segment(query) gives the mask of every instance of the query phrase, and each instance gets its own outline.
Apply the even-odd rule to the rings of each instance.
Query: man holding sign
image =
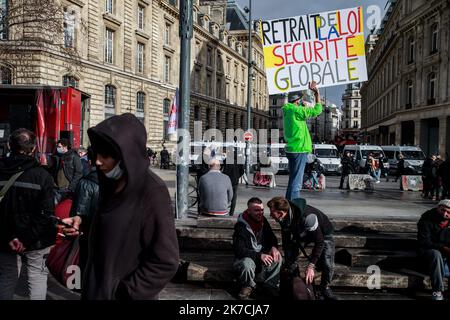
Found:
[[[315,103],[314,107],[306,106],[301,103],[301,97],[298,95],[291,96],[288,103],[283,106],[284,136],[286,143],[285,149],[289,164],[289,180],[286,195],[287,200],[292,200],[300,197],[300,191],[302,186],[304,171],[307,159],[307,155],[312,152],[312,142],[307,125],[306,120],[310,118],[316,117],[322,113],[322,106],[320,100],[320,94],[315,81],[309,84],[309,89],[313,91],[315,99]]]

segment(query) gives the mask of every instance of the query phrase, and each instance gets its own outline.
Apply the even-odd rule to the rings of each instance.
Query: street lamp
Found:
[[[252,49],[252,19],[251,15],[252,5],[252,0],[249,0],[249,7],[243,8],[248,15],[248,58],[247,62],[248,66],[248,72],[247,95],[247,131],[250,131],[251,125],[251,101],[252,93],[251,95],[252,85],[253,72]],[[245,169],[246,173],[246,185],[248,185],[249,178],[250,172],[250,145],[249,141],[246,141],[246,155],[245,159],[246,165]]]

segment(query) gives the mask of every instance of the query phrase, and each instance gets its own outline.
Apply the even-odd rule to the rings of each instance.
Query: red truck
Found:
[[[71,142],[73,147],[77,148],[82,144],[85,137],[88,126],[89,101],[91,96],[75,88],[71,87],[36,85],[0,85],[0,157],[7,153],[7,143],[10,133],[16,129],[21,128],[26,128],[36,133],[37,139],[37,149],[40,161],[42,165],[48,165],[47,161],[54,150],[56,142],[61,138],[68,138]]]

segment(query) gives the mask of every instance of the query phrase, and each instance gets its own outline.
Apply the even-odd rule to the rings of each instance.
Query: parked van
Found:
[[[380,156],[386,157],[381,147],[376,145],[346,145],[344,148],[344,155],[348,150],[353,156],[353,160],[357,163],[359,168],[359,172],[364,172],[367,160],[368,154],[373,154],[375,160],[378,160]],[[389,170],[389,162],[387,161],[382,164],[386,170]]]
[[[404,165],[406,170],[411,174],[415,174],[419,175],[422,174],[422,166],[426,157],[422,150],[418,147],[414,146],[381,146],[384,152],[389,161],[390,169],[390,173],[394,175],[397,171],[397,163],[399,159],[398,157],[401,152],[404,158]]]
[[[326,173],[331,173],[340,174],[342,169],[341,160],[338,150],[336,146],[331,144],[313,144],[313,152],[318,160],[323,166]]]
[[[288,161],[285,150],[285,144],[283,143],[272,143],[270,146],[270,156],[269,158],[272,164],[278,164],[278,172],[281,173],[287,173],[289,172]]]

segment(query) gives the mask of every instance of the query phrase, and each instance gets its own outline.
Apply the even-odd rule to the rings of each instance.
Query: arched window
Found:
[[[143,124],[145,119],[145,114],[144,112],[146,96],[144,92],[140,91],[141,92],[137,92],[136,101],[136,116]]]
[[[163,136],[164,140],[167,139],[168,139],[168,132],[169,114],[170,110],[171,100],[167,98],[165,98],[163,102]]]
[[[115,109],[116,103],[116,88],[112,85],[106,85],[105,88],[105,119],[107,119],[115,115],[116,111]]]
[[[4,66],[0,66],[0,84],[12,84],[12,74],[11,69]]]
[[[75,77],[71,75],[64,75],[62,80],[63,86],[68,86],[76,88],[78,88],[79,84],[79,80]]]

